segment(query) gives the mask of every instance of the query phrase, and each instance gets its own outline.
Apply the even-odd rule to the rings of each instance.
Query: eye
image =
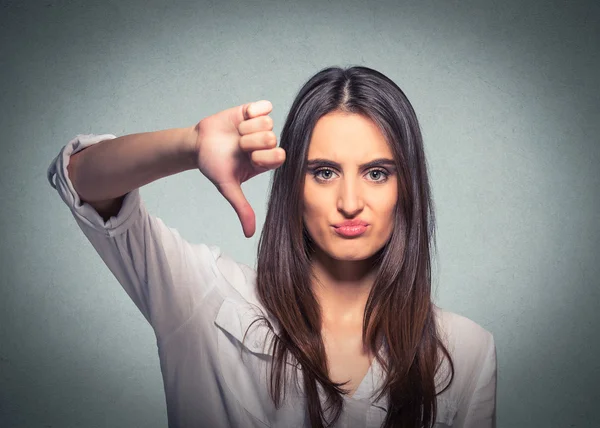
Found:
[[[368,172],[368,174],[371,174],[371,178],[375,178],[375,182],[386,182],[390,174],[385,170],[381,169],[373,169]],[[379,177],[384,177],[381,179],[376,179]]]
[[[332,169],[326,168],[322,168],[312,172],[314,178],[318,181],[329,181],[329,179],[334,172]],[[319,176],[322,173],[327,173],[324,175]]]
[[[313,177],[318,181],[324,182],[331,181],[331,179],[336,172],[329,168],[320,168],[312,172]],[[378,168],[375,168],[370,170],[367,174],[370,174],[374,182],[378,183],[382,183],[387,181],[390,174],[386,170]]]

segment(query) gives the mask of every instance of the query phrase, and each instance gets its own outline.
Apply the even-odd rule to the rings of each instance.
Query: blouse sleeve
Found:
[[[488,332],[487,350],[469,406],[464,425],[465,428],[496,428],[496,389],[497,371],[496,350],[494,338],[492,334]]]
[[[105,221],[91,205],[81,200],[69,178],[67,168],[70,156],[93,144],[116,137],[110,134],[96,135],[78,135],[62,148],[57,156],[50,164],[47,175],[49,181],[69,208],[79,227],[112,273],[154,329],[158,338],[163,338],[189,319],[215,284],[217,266],[215,260],[220,251],[218,247],[201,244],[191,244],[181,237],[177,230],[169,227],[160,219],[149,214],[137,188],[126,194],[119,213]]]

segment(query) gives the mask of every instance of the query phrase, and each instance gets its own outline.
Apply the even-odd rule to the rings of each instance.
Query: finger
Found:
[[[246,120],[240,123],[238,127],[238,131],[240,135],[245,135],[256,132],[263,131],[269,131],[273,129],[273,120],[270,116],[265,115]]]
[[[236,183],[231,183],[229,184],[223,184],[218,187],[220,192],[228,201],[234,209],[238,216],[242,225],[244,235],[248,238],[254,235],[256,226],[255,223],[255,213],[244,195],[240,186]]]
[[[285,150],[279,147],[269,150],[258,150],[251,153],[251,159],[252,163],[260,168],[274,169],[280,166],[284,163],[286,156]]]
[[[266,100],[261,100],[254,102],[245,104],[242,106],[242,120],[248,120],[258,116],[268,114],[272,109],[272,105],[270,101]]]
[[[264,131],[242,136],[239,140],[239,144],[240,148],[244,151],[249,152],[256,150],[270,149],[275,147],[277,143],[277,138],[275,134],[271,131]]]

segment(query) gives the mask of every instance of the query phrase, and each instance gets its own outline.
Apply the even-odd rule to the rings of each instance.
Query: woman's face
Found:
[[[307,167],[303,196],[303,220],[308,233],[320,250],[336,260],[363,260],[372,256],[386,244],[393,230],[395,206],[398,198],[397,174],[392,152],[377,126],[369,119],[361,115],[338,112],[332,112],[320,118],[313,131],[308,152]],[[343,236],[343,230],[335,227],[346,220],[363,220],[367,225],[361,235],[354,236]],[[378,159],[380,163],[370,164]],[[350,229],[350,233],[358,231]]]

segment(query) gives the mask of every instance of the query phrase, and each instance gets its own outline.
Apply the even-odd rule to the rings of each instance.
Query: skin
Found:
[[[352,394],[368,370],[372,357],[363,346],[361,337],[364,307],[376,273],[372,265],[372,256],[387,243],[393,230],[395,209],[398,197],[397,175],[393,165],[361,169],[360,165],[382,157],[393,161],[393,154],[383,135],[371,120],[361,115],[338,112],[332,112],[320,118],[313,131],[308,153],[308,161],[320,158],[340,163],[340,168],[318,166],[307,169],[303,195],[303,218],[305,226],[315,245],[315,253],[312,257],[312,268],[316,279],[313,290],[321,306],[323,317],[322,335],[325,343],[332,380],[340,382],[350,380],[348,386]],[[362,219],[370,225],[360,237],[345,238],[338,235],[332,225],[350,219]]]

